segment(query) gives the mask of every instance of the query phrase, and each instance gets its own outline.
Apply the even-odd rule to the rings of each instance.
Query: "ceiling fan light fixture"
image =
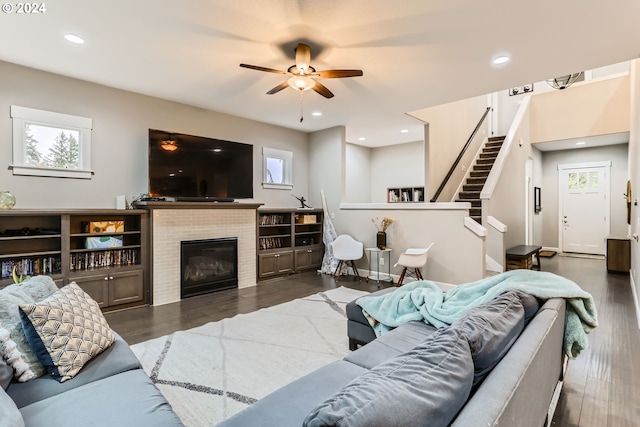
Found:
[[[315,80],[309,77],[305,76],[300,76],[296,75],[288,79],[288,83],[290,87],[296,90],[301,91],[306,91],[312,89],[316,84]]]

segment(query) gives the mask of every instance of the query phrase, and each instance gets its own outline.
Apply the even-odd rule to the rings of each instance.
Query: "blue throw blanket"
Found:
[[[365,315],[371,322],[378,337],[383,333],[410,321],[421,321],[439,327],[447,326],[476,306],[486,302],[508,291],[517,290],[530,294],[540,299],[563,298],[567,300],[564,340],[564,352],[571,357],[576,357],[588,344],[587,334],[598,325],[596,309],[592,296],[570,280],[551,273],[526,270],[514,270],[505,273],[457,286],[447,292],[442,291],[433,281],[418,281],[402,286],[393,292],[376,297],[361,297],[357,303],[362,309]]]

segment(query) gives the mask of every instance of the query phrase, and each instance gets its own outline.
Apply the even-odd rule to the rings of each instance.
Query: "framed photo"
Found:
[[[542,208],[541,207],[541,188],[539,187],[534,187],[534,212],[537,213],[541,212]]]

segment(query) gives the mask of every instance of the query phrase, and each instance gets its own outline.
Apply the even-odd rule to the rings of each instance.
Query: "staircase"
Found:
[[[480,194],[491,169],[499,152],[505,137],[491,137],[483,149],[463,187],[456,200],[458,202],[467,202],[471,203],[471,208],[469,213],[471,218],[481,224],[482,215]]]

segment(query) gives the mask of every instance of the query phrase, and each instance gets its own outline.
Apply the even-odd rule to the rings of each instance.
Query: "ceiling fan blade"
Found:
[[[275,69],[257,66],[245,64],[240,64],[240,67],[261,71],[274,73],[281,74],[289,74],[285,71],[277,70]]]
[[[326,71],[321,71],[314,73],[314,77],[316,75],[320,78],[339,78],[354,77],[363,76],[363,70],[324,70]]]
[[[315,84],[312,89],[316,92],[325,97],[326,98],[330,98],[334,97],[334,95],[327,87],[320,83],[320,82],[316,81]]]
[[[305,44],[299,43],[295,50],[296,62],[296,70],[303,70],[302,74],[307,74],[307,70],[309,70],[311,57],[310,47]]]
[[[284,82],[273,88],[271,90],[266,93],[270,95],[273,94],[274,94],[288,87],[289,85],[287,81]]]

